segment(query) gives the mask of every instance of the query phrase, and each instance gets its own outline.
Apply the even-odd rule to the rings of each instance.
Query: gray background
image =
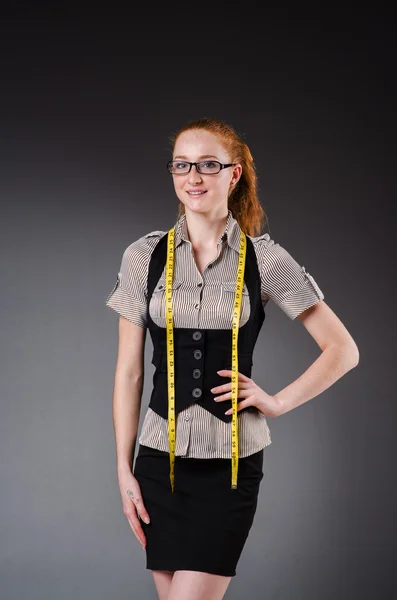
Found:
[[[350,21],[259,17],[254,5],[208,15],[209,5],[191,12],[188,4],[179,26],[168,4],[169,25],[159,13],[114,19],[105,14],[54,17],[11,13],[2,21],[1,126],[1,397],[0,598],[6,600],[157,598],[151,572],[145,569],[145,556],[122,511],[116,473],[111,402],[117,346],[117,317],[104,303],[115,282],[123,249],[151,229],[168,229],[174,224],[178,202],[165,166],[170,155],[168,137],[189,119],[211,115],[229,122],[243,135],[257,162],[260,198],[269,218],[271,235],[311,272],[325,294],[325,300],[352,334],[360,350],[360,365],[319,396],[280,418],[268,420],[274,442],[265,451],[265,467],[256,520],[225,598],[236,599],[318,600],[391,598],[396,591],[393,555],[396,549],[395,403],[395,298],[394,289],[396,225],[392,209],[395,193],[393,149],[395,109],[393,43],[394,30],[387,18],[361,14]],[[276,393],[300,375],[319,354],[319,349],[298,321],[292,322],[270,302],[255,354],[253,377],[268,393]],[[141,423],[148,403],[151,383],[151,343],[148,335],[146,350],[146,377]]]

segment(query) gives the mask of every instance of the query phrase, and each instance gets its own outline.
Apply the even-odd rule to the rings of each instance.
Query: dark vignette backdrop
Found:
[[[316,600],[389,599],[395,594],[394,560],[396,531],[395,434],[395,238],[395,151],[394,29],[391,20],[370,15],[316,18],[288,15],[277,20],[245,5],[211,14],[188,8],[178,24],[169,4],[164,15],[74,15],[3,14],[1,29],[1,301],[1,595],[4,600],[154,598],[152,574],[143,567],[145,558],[122,513],[115,468],[111,400],[117,344],[117,318],[104,304],[115,281],[123,249],[149,230],[171,228],[178,204],[165,165],[169,157],[168,136],[190,118],[213,115],[232,123],[244,137],[256,158],[262,202],[269,216],[271,235],[313,274],[325,294],[325,300],[350,330],[360,349],[360,365],[322,395],[278,419],[270,420],[273,443],[266,451],[265,472],[256,523],[240,562],[239,573],[227,592],[227,598]],[[319,352],[298,321],[291,322],[276,307],[268,305],[267,317],[258,347],[253,376],[272,394],[300,375]],[[146,349],[147,369],[142,415],[146,407],[151,378],[149,341]]]

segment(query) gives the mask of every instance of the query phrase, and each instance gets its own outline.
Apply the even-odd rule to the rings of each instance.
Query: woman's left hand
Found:
[[[268,394],[261,388],[250,378],[238,372],[238,390],[237,394],[238,398],[246,398],[237,404],[237,411],[245,408],[249,406],[254,406],[266,416],[273,418],[282,415],[282,406],[276,397]],[[225,400],[231,400],[232,396],[232,381],[210,389],[212,393],[217,394],[221,393],[221,395],[215,396],[214,400],[218,402]],[[232,378],[232,371],[224,369],[217,372],[220,376]],[[231,414],[232,408],[224,413]]]

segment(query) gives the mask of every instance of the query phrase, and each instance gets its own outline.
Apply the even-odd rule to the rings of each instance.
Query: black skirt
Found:
[[[139,482],[144,503],[152,522],[147,524],[140,520],[147,541],[146,550],[146,568],[154,570],[191,570],[227,576],[235,576],[237,565],[253,522],[256,510],[260,483],[263,477],[263,449],[247,457],[239,458],[237,489],[231,489],[232,459],[218,458],[210,459],[175,457],[174,494],[171,489],[169,453],[140,444],[134,467],[134,475]]]

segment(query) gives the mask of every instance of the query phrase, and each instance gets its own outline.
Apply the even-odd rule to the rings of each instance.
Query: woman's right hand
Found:
[[[143,531],[142,526],[139,520],[139,517],[147,523],[151,522],[150,521],[149,515],[144,505],[139,483],[130,470],[126,470],[118,474],[119,484],[122,499],[123,511],[127,518],[133,532],[144,550],[146,549],[146,537]]]

